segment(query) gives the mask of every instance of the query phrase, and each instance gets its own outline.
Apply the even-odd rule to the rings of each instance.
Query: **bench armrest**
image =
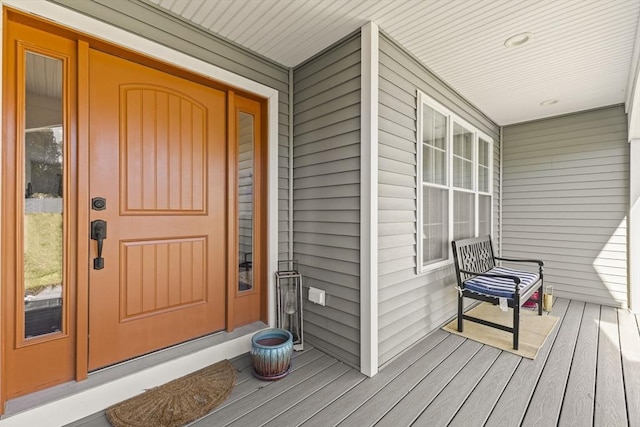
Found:
[[[489,273],[481,273],[464,270],[459,270],[461,274],[462,273],[469,274],[479,276],[490,277],[503,278],[513,280],[516,285],[520,284],[521,282],[520,278],[516,276],[512,275],[493,274]]]
[[[520,262],[537,263],[541,268],[544,264],[544,262],[540,260],[529,259],[511,258],[495,257],[496,261],[497,260],[512,262]]]

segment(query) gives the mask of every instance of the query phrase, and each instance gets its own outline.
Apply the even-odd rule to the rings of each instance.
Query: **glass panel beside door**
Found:
[[[23,271],[24,319],[24,339],[62,331],[63,315],[63,237],[64,175],[63,81],[63,64],[61,60],[28,51],[25,58],[25,121],[23,155],[24,164]]]
[[[243,292],[253,290],[254,286],[253,278],[254,228],[254,155],[254,120],[253,115],[239,111],[238,120],[238,252],[239,260],[238,291]]]
[[[232,119],[230,125],[233,138],[229,152],[228,161],[231,178],[230,180],[229,195],[233,202],[229,204],[228,216],[229,220],[228,237],[229,268],[237,273],[229,272],[228,292],[228,313],[227,326],[228,330],[260,320],[265,321],[267,317],[266,282],[266,194],[266,150],[263,115],[266,111],[264,103],[234,93],[230,98]]]

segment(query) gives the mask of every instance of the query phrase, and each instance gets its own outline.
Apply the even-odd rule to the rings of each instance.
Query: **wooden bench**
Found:
[[[451,242],[452,246],[457,279],[458,299],[458,331],[463,332],[463,320],[467,320],[513,333],[513,349],[518,349],[520,314],[520,308],[538,290],[538,314],[542,316],[543,282],[543,261],[537,260],[495,257],[490,235],[482,237],[465,239]],[[508,306],[513,309],[513,327],[503,325],[470,316],[463,312],[463,301],[465,297],[495,304],[499,304],[501,298],[505,298]],[[538,265],[538,273],[534,273],[503,267],[495,265],[497,260],[505,262],[534,263]]]

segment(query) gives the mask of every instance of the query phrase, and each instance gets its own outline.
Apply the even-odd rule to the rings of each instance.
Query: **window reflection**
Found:
[[[28,52],[26,56],[25,132],[24,137],[24,227],[23,231],[24,259],[24,288],[25,338],[62,331],[63,280],[63,190],[64,186],[63,155],[63,110],[62,91],[63,83],[62,60]]]
[[[473,133],[465,128],[455,123],[453,129],[454,133],[453,138],[453,184],[455,187],[473,190],[473,185],[472,175],[473,173]]]
[[[239,264],[239,291],[248,291],[254,288],[253,276],[253,217],[254,205],[253,201],[254,189],[253,183],[254,167],[254,120],[252,115],[240,111],[238,119],[238,234]]]
[[[490,147],[489,142],[479,138],[478,143],[478,190],[484,192],[490,192],[490,179],[491,179],[489,171],[489,157]]]
[[[446,151],[447,125],[446,116],[425,105],[423,115],[423,181],[436,184],[446,185],[447,180]]]

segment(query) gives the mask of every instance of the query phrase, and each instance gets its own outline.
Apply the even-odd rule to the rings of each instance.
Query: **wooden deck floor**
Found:
[[[368,379],[355,370],[316,349],[296,353],[291,374],[277,382],[261,382],[252,377],[248,355],[233,360],[238,370],[238,383],[228,400],[208,416],[195,422],[193,426],[336,426],[446,426],[530,426],[640,426],[640,319],[625,310],[573,301],[558,299],[552,312],[561,318],[560,326],[555,329],[534,361],[438,330],[387,366],[375,377]],[[103,414],[97,414],[71,425],[88,427],[109,426]]]

